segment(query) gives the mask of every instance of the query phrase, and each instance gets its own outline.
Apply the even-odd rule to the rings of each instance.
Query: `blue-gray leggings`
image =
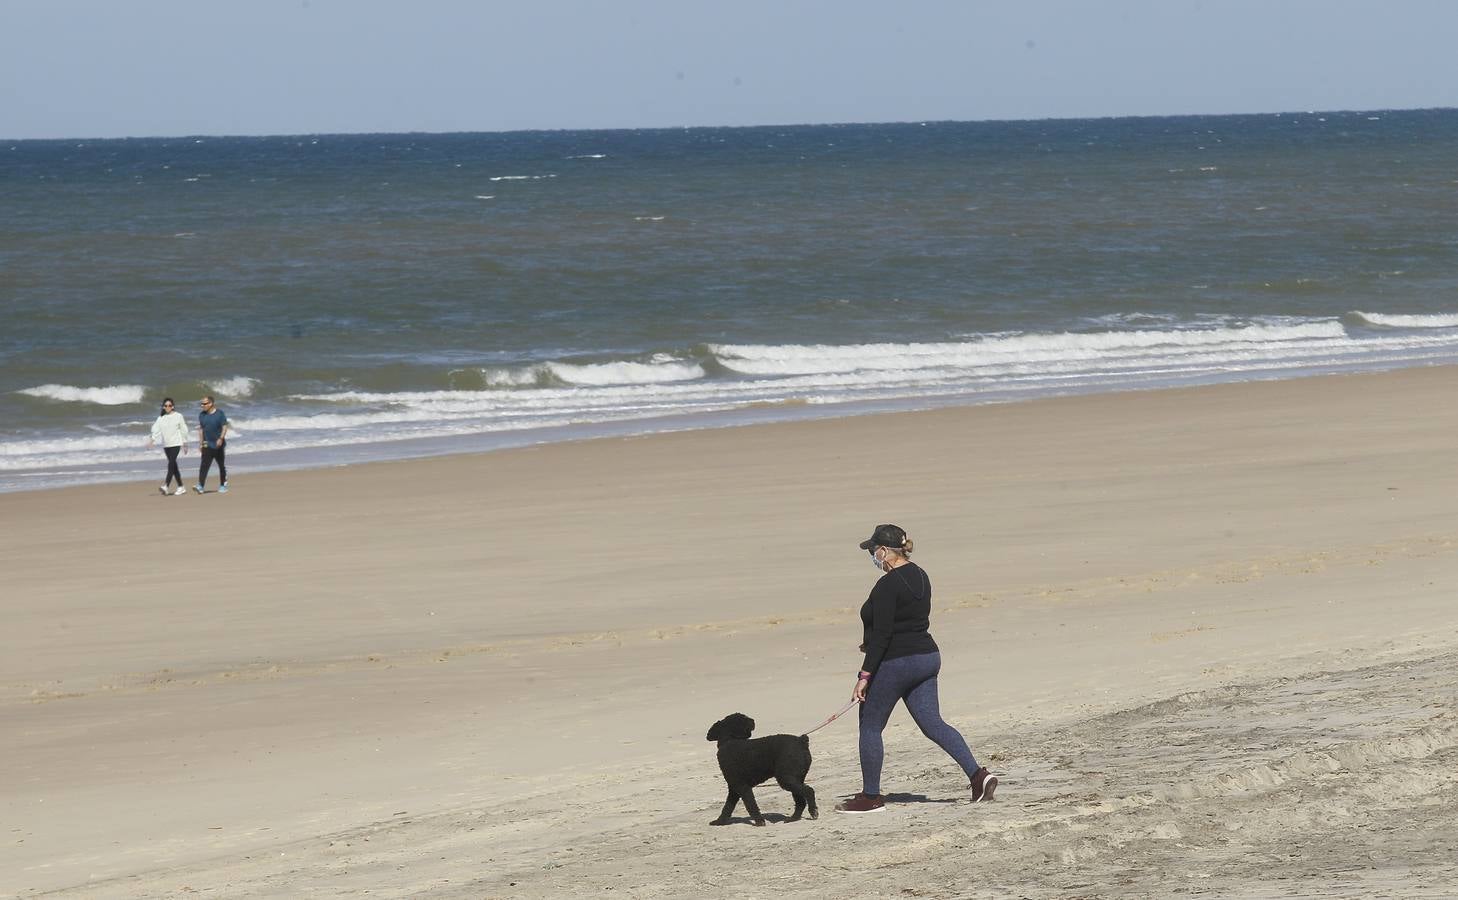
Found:
[[[939,711],[937,677],[940,667],[940,653],[934,652],[884,660],[871,680],[865,702],[860,705],[859,753],[863,777],[863,793],[870,795],[880,795],[880,779],[884,758],[882,733],[897,702],[903,700],[911,716],[922,732],[955,760],[970,779],[979,767],[962,735],[943,720]]]

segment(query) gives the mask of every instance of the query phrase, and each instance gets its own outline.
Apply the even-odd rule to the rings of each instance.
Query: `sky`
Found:
[[[717,0],[0,0],[0,138],[420,132],[1048,118],[1441,107],[1458,107],[1458,2],[1437,0]]]

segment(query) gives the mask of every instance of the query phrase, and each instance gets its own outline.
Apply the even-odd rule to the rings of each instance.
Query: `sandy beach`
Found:
[[[557,444],[469,456],[251,476],[246,446],[230,447],[231,494],[160,498],[151,482],[0,495],[4,627],[0,634],[0,897],[101,897],[766,897],[1451,896],[1458,881],[1458,614],[1458,368],[1436,367]],[[935,585],[932,630],[943,650],[942,711],[1003,781],[996,804],[971,804],[962,773],[898,711],[886,733],[888,811],[872,816],[836,815],[834,802],[860,789],[853,714],[811,736],[820,820],[785,823],[789,796],[770,785],[757,791],[772,827],[708,827],[724,798],[707,726],[734,710],[756,718],[759,734],[804,732],[845,703],[860,659],[857,611],[875,575],[856,546],[879,521],[904,525]]]

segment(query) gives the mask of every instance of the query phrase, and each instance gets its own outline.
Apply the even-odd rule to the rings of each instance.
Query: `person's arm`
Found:
[[[218,445],[222,446],[225,440],[229,427],[229,423],[225,413],[223,416],[223,421],[219,431]]]
[[[888,650],[892,638],[896,599],[894,591],[879,584],[873,589],[869,599],[872,616],[871,626],[866,635],[864,660],[852,696],[859,701],[863,701],[870,681]]]
[[[896,602],[895,592],[889,588],[878,584],[869,597],[872,615],[871,627],[866,634],[865,655],[861,670],[868,673],[874,674],[888,650],[892,639]]]
[[[161,439],[161,429],[162,419],[160,416],[152,425],[147,446],[150,448],[154,447],[157,441]]]

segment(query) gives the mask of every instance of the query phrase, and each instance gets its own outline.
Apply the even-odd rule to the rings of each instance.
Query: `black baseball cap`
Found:
[[[886,547],[898,550],[904,548],[906,541],[906,532],[901,528],[893,524],[884,524],[876,526],[870,539],[859,543],[860,550],[870,550],[877,546]]]

